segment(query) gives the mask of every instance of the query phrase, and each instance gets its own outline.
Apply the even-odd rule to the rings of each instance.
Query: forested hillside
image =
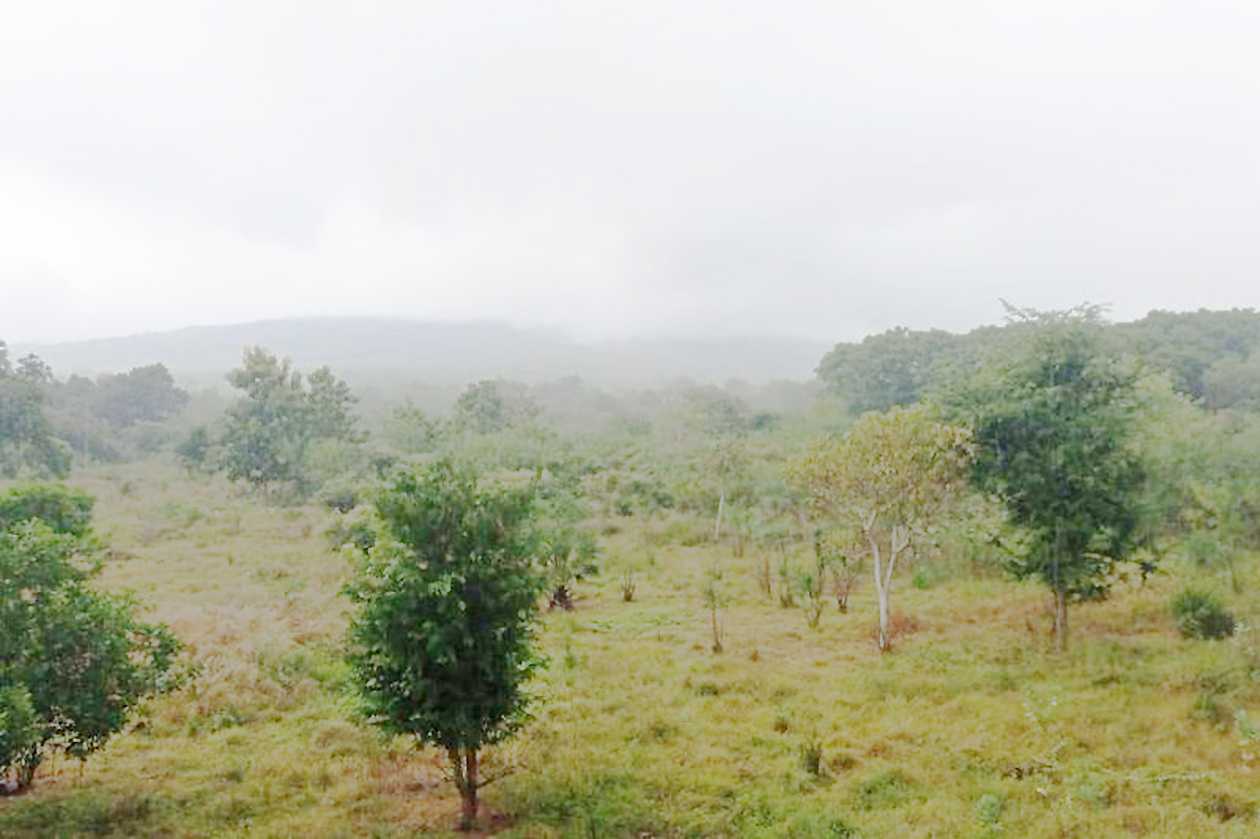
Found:
[[[1176,390],[1212,409],[1255,405],[1260,393],[1260,313],[1247,308],[1225,311],[1169,312],[1156,311],[1139,320],[1104,327],[1109,353],[1136,358],[1149,370],[1167,372]],[[936,330],[919,331],[900,328],[866,338],[860,342],[837,344],[821,361],[816,371],[831,391],[846,398],[854,410],[882,410],[894,405],[910,404],[972,371],[987,356],[993,356],[1018,341],[1025,330],[1016,322],[1000,327],[983,327],[963,335]]]
[[[15,347],[15,355],[34,352],[63,374],[98,375],[161,362],[187,381],[203,384],[221,381],[222,374],[238,361],[243,346],[265,346],[305,367],[330,366],[359,382],[394,385],[419,381],[431,385],[460,385],[480,378],[503,377],[532,383],[575,375],[615,387],[641,387],[681,377],[711,383],[736,378],[759,383],[777,379],[807,379],[825,346],[821,342],[773,337],[659,338],[577,340],[555,330],[514,328],[501,323],[440,323],[396,319],[328,317],[197,327],[167,332],[59,344]]]

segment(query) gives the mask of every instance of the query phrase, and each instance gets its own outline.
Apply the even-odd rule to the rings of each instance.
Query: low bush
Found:
[[[1227,610],[1217,596],[1209,592],[1187,588],[1174,597],[1171,604],[1171,610],[1179,630],[1185,638],[1218,639],[1233,636],[1237,623],[1232,613]]]

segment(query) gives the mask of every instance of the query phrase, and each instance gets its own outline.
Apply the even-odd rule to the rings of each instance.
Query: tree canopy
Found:
[[[1012,523],[1023,530],[1027,541],[1009,562],[1015,576],[1040,578],[1056,595],[1056,637],[1061,648],[1067,641],[1067,601],[1104,596],[1114,563],[1131,557],[1140,519],[1140,495],[1144,480],[1144,468],[1130,445],[1136,406],[1136,371],[1105,353],[1098,327],[1085,311],[1075,310],[1064,313],[1026,313],[1038,329],[1026,352],[976,381],[959,402],[960,412],[972,426],[978,450],[971,473],[977,487],[1001,499]]]
[[[91,506],[78,494],[34,487],[11,491],[2,501],[7,519],[0,524],[0,701],[0,776],[12,774],[11,784],[17,788],[28,786],[48,750],[54,747],[80,759],[99,748],[124,725],[132,708],[147,694],[159,689],[180,645],[164,627],[138,621],[131,600],[95,591],[89,585],[93,569],[80,561],[82,552],[92,546],[85,539],[89,525],[81,514]]]
[[[228,374],[228,382],[245,394],[228,412],[222,440],[223,466],[230,481],[243,480],[260,488],[287,482],[303,492],[308,489],[307,455],[312,443],[318,440],[356,442],[360,439],[351,409],[356,400],[348,386],[324,367],[314,372],[307,383],[287,359],[282,360],[264,349],[255,347],[245,350],[242,366]]]
[[[922,406],[865,414],[845,436],[823,441],[795,466],[795,476],[807,491],[816,514],[838,521],[860,534],[871,553],[879,606],[879,648],[889,648],[889,594],[897,561],[942,505],[959,491],[965,482],[966,468],[972,448],[967,430],[944,423]]]
[[[61,477],[68,473],[71,459],[66,448],[56,437],[44,411],[44,387],[51,379],[51,372],[43,362],[31,355],[24,357],[15,368],[10,361],[5,343],[0,340],[0,476],[13,477],[24,474]]]
[[[446,750],[464,803],[463,827],[470,827],[477,811],[477,789],[488,781],[479,775],[479,750],[511,735],[525,720],[529,699],[523,686],[542,661],[533,649],[537,602],[546,581],[535,562],[541,535],[533,523],[535,510],[534,487],[481,486],[475,475],[443,460],[423,470],[396,475],[375,504],[382,530],[347,591],[357,608],[350,628],[351,660],[367,715],[388,731],[411,736]]]

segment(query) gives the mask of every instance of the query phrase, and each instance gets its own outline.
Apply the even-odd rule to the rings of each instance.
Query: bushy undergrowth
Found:
[[[1226,638],[1235,634],[1236,622],[1234,615],[1226,609],[1219,597],[1209,592],[1192,588],[1187,588],[1178,593],[1171,602],[1171,609],[1179,630],[1184,637],[1211,640]]]

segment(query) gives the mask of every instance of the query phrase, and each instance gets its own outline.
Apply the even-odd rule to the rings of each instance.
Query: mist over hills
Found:
[[[455,385],[482,378],[501,377],[533,383],[574,375],[606,386],[637,387],[683,378],[715,383],[735,378],[756,384],[777,379],[808,380],[829,345],[823,342],[762,336],[697,338],[644,338],[603,343],[581,342],[554,330],[520,328],[494,322],[444,323],[378,318],[295,318],[181,329],[101,339],[39,345],[14,345],[15,355],[33,351],[49,363],[60,377],[74,373],[91,376],[162,362],[182,381],[204,385],[219,384],[225,372],[238,364],[245,346],[259,345],[290,359],[304,371],[325,364],[349,379],[373,379],[396,375],[440,385]]]

